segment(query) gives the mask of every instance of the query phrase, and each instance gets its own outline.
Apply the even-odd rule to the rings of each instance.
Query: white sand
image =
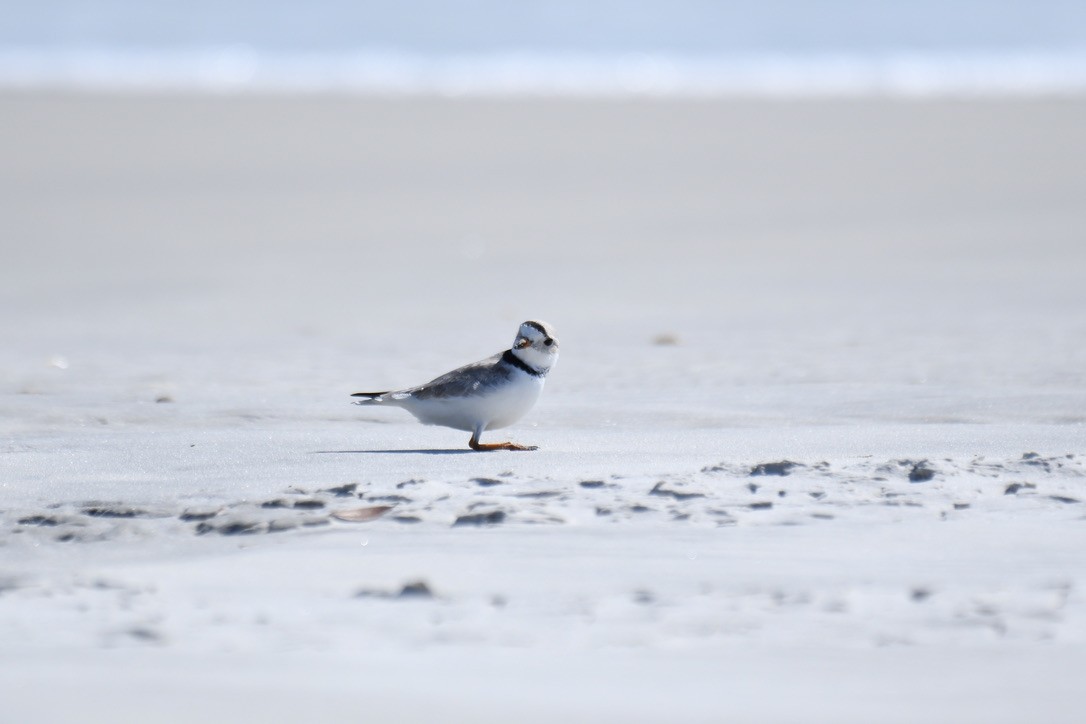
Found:
[[[14,721],[362,720],[397,721],[1079,721],[1086,650],[1086,284],[1085,101],[702,103],[299,100],[6,95],[0,98],[0,330],[0,659],[4,715]],[[415,383],[508,345],[520,320],[546,318],[560,330],[564,354],[537,409],[505,436],[543,448],[537,453],[466,454],[466,434],[419,425],[403,412],[350,407],[349,392]],[[364,524],[330,520],[329,512],[393,504],[386,516]],[[750,476],[756,464],[797,461],[787,476]],[[503,514],[492,526],[453,526],[461,515]],[[388,597],[422,579],[433,598]]]

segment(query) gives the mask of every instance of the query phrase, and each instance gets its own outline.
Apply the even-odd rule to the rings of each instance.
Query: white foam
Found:
[[[1086,51],[973,54],[903,53],[875,55],[757,55],[703,58],[651,55],[530,54],[526,53],[435,56],[372,52],[318,53],[266,53],[244,46],[176,50],[59,49],[16,48],[0,49],[0,89],[58,88],[92,91],[329,92],[393,95],[500,96],[797,97],[882,95],[898,97],[1079,94],[1086,91]]]

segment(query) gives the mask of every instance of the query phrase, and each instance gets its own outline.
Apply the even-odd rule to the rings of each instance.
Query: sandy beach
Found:
[[[1080,676],[1086,651],[1086,100],[612,100],[6,93],[0,107],[0,663],[4,721],[421,721],[1072,722],[1082,719]],[[491,436],[539,446],[537,453],[470,453],[466,433],[420,425],[402,411],[351,407],[350,392],[410,386],[509,346],[521,320],[545,318],[560,332],[563,353],[538,406],[520,424]],[[361,508],[383,510],[365,523],[341,520]]]

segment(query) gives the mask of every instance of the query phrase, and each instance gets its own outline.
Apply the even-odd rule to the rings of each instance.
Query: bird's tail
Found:
[[[380,404],[386,401],[389,391],[382,392],[362,392],[354,393],[350,396],[357,398],[362,398],[353,401],[353,404],[364,405]]]

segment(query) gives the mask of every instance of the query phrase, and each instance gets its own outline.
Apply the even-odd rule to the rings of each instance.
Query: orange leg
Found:
[[[537,450],[538,446],[526,446],[510,442],[494,443],[481,443],[478,439],[478,434],[473,434],[469,442],[469,446],[476,451],[493,451],[497,450],[520,451],[528,451]]]

